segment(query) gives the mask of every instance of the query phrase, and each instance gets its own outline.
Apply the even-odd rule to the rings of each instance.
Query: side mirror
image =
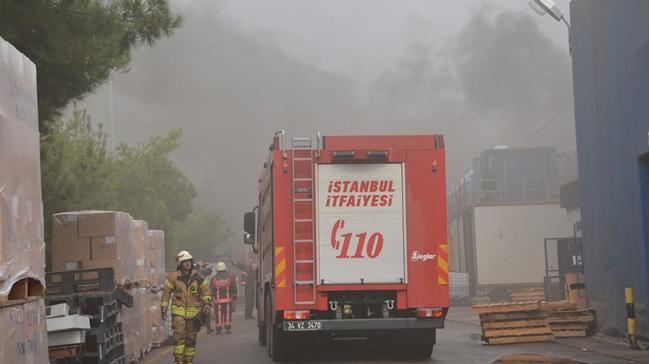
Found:
[[[253,245],[256,241],[255,236],[256,238],[256,216],[255,212],[248,212],[244,214],[244,243],[249,245]]]

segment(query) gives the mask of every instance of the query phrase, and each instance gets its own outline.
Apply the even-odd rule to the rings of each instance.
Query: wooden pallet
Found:
[[[560,311],[573,310],[578,310],[578,307],[576,303],[574,303],[566,301],[557,301],[555,302],[541,302],[541,309],[548,312]]]
[[[552,330],[549,325],[546,324],[545,326],[533,327],[514,328],[500,329],[487,329],[483,330],[483,336],[489,340],[493,338],[510,337],[518,337],[540,335],[552,335]]]
[[[555,311],[548,311],[548,320],[555,336],[559,338],[574,337],[583,337],[587,336],[588,327],[594,320],[594,315],[591,311],[587,310],[565,309],[567,310]]]
[[[521,328],[534,327],[547,326],[549,323],[547,319],[530,319],[528,320],[500,321],[492,321],[494,322],[487,321],[482,323],[482,328],[485,330],[490,330],[510,328]]]
[[[0,302],[18,301],[23,300],[29,299],[35,297],[39,298],[44,296],[45,291],[43,286],[40,281],[32,278],[26,278],[18,281],[13,284],[10,291],[8,295],[0,295]]]
[[[509,337],[505,337],[495,338],[489,339],[488,344],[493,345],[513,344],[528,343],[551,342],[555,340],[554,336],[551,334],[547,335],[533,335],[527,336]]]
[[[51,359],[55,359],[59,360],[78,357],[81,353],[83,345],[73,345],[71,346],[66,346],[50,347],[48,350],[50,360]]]
[[[472,308],[473,312],[479,314],[505,313],[516,312],[540,311],[540,301],[527,301],[525,302],[502,303],[475,305]]]

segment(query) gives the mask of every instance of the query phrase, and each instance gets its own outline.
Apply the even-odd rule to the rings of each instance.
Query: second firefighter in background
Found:
[[[224,329],[226,334],[230,334],[232,326],[231,320],[232,318],[232,309],[237,297],[237,285],[236,278],[228,273],[226,264],[223,262],[219,262],[216,266],[217,273],[213,276],[210,282],[214,306],[214,312],[216,320],[216,333],[221,334]]]

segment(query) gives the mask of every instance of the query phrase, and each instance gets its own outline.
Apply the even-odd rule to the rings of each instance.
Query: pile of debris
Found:
[[[488,344],[507,344],[541,342],[553,341],[557,338],[574,337],[585,337],[589,331],[588,328],[595,318],[592,310],[578,309],[576,304],[568,302],[554,302],[548,303],[541,301],[526,301],[509,303],[487,304],[473,306],[473,311],[480,316],[483,341]]]

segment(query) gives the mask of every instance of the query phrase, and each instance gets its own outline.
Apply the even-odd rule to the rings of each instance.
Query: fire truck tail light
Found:
[[[284,311],[283,318],[284,316],[284,320],[309,320],[310,316],[310,311],[306,310],[286,310],[288,311]]]
[[[439,308],[418,308],[417,311],[417,317],[422,318],[440,318],[444,317],[445,314],[443,309]]]

